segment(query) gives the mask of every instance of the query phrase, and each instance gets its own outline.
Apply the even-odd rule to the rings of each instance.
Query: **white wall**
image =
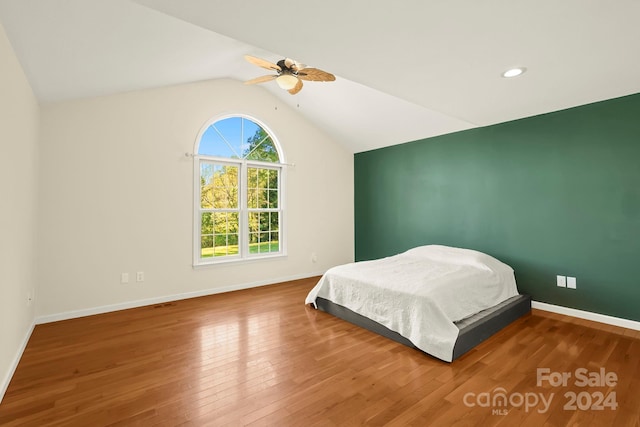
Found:
[[[46,319],[69,317],[87,310],[97,312],[118,306],[188,293],[201,293],[259,283],[271,283],[289,278],[310,276],[322,272],[331,266],[353,261],[353,159],[351,154],[261,87],[244,85],[234,80],[218,80],[48,105],[41,109],[41,132],[40,231],[38,245],[41,255],[38,315]],[[193,161],[183,154],[193,151],[199,129],[211,118],[224,113],[244,113],[259,119],[273,131],[284,150],[287,162],[296,164],[288,169],[286,187],[287,193],[288,257],[269,261],[197,268],[192,268]],[[133,280],[128,284],[120,284],[121,272],[128,272]],[[135,283],[135,271],[145,271],[144,283]],[[317,252],[318,263],[311,263],[311,252]]]
[[[34,240],[36,236],[37,190],[37,172],[38,104],[24,74],[6,37],[4,29],[0,24],[0,193],[1,197],[0,216],[0,270],[2,274],[0,280],[0,396],[1,400],[31,330],[34,319],[34,304],[28,305],[27,300],[29,294],[33,295],[36,289],[35,275],[37,258],[37,252]]]

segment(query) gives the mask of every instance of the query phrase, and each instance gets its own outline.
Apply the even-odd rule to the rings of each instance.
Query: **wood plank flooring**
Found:
[[[426,426],[523,425],[640,426],[640,336],[639,332],[538,311],[518,320],[450,365],[303,305],[304,298],[318,278],[314,278],[36,326],[0,408],[0,426],[316,426],[355,426],[359,425]],[[583,376],[599,375],[601,369],[618,377],[614,384],[581,386]],[[554,384],[551,380],[569,373],[567,385]],[[538,369],[548,368],[548,375],[539,382]]]

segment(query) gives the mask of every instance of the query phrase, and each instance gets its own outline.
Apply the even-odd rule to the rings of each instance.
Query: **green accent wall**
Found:
[[[354,155],[355,215],[355,257],[357,261],[389,256],[418,245],[439,244],[475,249],[492,255],[514,267],[519,292],[529,294],[537,301],[640,321],[640,93],[557,112],[360,153]],[[557,274],[577,277],[577,290],[556,287]]]

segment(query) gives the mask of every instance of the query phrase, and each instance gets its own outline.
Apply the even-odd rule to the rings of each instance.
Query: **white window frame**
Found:
[[[196,140],[193,158],[194,162],[193,233],[193,266],[196,267],[263,260],[283,257],[287,256],[285,185],[286,179],[286,163],[284,159],[284,154],[274,135],[267,126],[253,117],[241,114],[230,114],[213,118],[205,124],[200,131]],[[202,163],[210,163],[218,165],[230,165],[238,167],[239,215],[239,253],[235,255],[201,258],[201,212],[210,210],[201,208],[200,180]],[[201,139],[205,131],[214,123],[231,117],[240,117],[254,122],[263,128],[270,137],[278,153],[279,163],[203,155],[198,154]],[[272,209],[248,209],[247,191],[248,169],[253,167],[278,170],[278,208]],[[279,252],[261,253],[251,254],[249,248],[249,212],[261,211],[278,212],[278,243]]]

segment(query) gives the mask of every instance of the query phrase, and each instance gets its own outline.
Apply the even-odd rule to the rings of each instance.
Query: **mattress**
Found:
[[[414,346],[445,361],[453,361],[455,345],[461,330],[454,324],[518,295],[513,271],[509,266],[486,254],[472,250],[436,245],[429,245],[412,249],[401,254],[377,260],[347,264],[329,269],[307,296],[305,303],[317,306],[317,298],[323,298],[377,323],[409,340]]]

